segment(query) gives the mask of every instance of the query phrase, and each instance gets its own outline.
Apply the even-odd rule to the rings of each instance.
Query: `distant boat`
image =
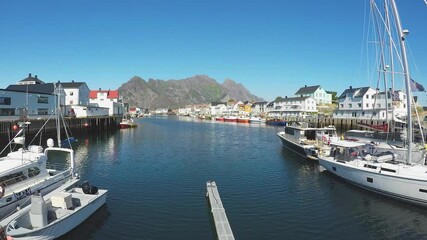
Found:
[[[224,116],[224,121],[227,122],[237,122],[237,117],[235,116],[226,116],[225,118]]]
[[[250,122],[250,118],[248,117],[241,116],[237,118],[237,122],[240,123],[249,123]]]
[[[137,125],[138,124],[134,123],[133,119],[129,118],[123,118],[121,122],[120,123],[120,128],[130,128],[137,127]]]
[[[251,123],[261,123],[262,122],[262,118],[260,117],[251,117],[249,121]]]
[[[223,117],[215,117],[215,120],[218,121],[225,121],[225,118]]]
[[[75,187],[70,190],[56,193],[46,200],[39,194],[31,196],[31,207],[21,212],[6,226],[5,231],[6,238],[16,240],[55,239],[65,234],[75,228],[90,216],[103,205],[106,204],[107,190],[102,190],[90,185],[86,182],[80,187]]]
[[[270,119],[266,119],[266,123],[267,125],[278,126],[284,126],[286,125],[286,121],[284,119],[272,118],[268,118]]]

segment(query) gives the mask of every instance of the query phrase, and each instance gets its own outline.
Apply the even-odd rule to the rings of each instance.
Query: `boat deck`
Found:
[[[216,229],[217,236],[219,240],[233,240],[235,239],[226,215],[225,210],[222,204],[216,183],[213,181],[208,181],[207,184],[207,197],[208,197]]]

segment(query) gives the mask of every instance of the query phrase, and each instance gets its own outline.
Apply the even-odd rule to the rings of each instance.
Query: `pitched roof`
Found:
[[[294,94],[296,95],[307,94],[314,93],[320,86],[321,85],[310,86],[304,85],[306,86],[301,88]]]
[[[67,88],[78,88],[83,85],[87,85],[86,84],[85,82],[77,82],[71,81],[73,82],[61,82],[61,84],[64,89]]]
[[[28,77],[19,81],[19,83],[22,83],[20,84],[27,82],[35,82],[35,84],[45,84],[42,80],[38,79],[37,75],[36,74],[33,78],[30,72],[28,76]]]
[[[304,100],[310,97],[307,96],[305,97],[293,97],[289,98],[285,97],[286,98],[281,98],[281,97],[276,99],[275,102],[282,102],[295,101],[299,101]]]
[[[347,94],[354,94],[353,97],[363,97],[370,88],[371,87],[363,87],[361,88],[350,88],[345,90],[338,98],[338,99],[342,99],[346,97]]]
[[[52,94],[54,94],[55,86],[53,83],[47,83],[43,84],[35,84],[15,85],[10,85],[5,89],[7,90],[21,92],[28,92],[26,91],[33,93]]]
[[[99,92],[100,93],[107,93],[107,98],[112,99],[117,99],[119,98],[119,94],[118,90],[92,90],[91,92],[90,90],[89,98],[94,99],[96,99]]]

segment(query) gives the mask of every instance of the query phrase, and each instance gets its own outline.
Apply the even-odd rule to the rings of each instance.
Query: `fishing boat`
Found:
[[[250,122],[250,118],[248,117],[243,116],[239,116],[237,119],[237,122],[240,123],[249,123]]]
[[[124,129],[125,128],[130,128],[137,127],[137,126],[136,122],[135,124],[132,118],[123,118],[121,122],[118,124],[120,124],[120,128]]]
[[[225,118],[221,116],[217,117],[215,117],[215,121],[225,121]]]
[[[74,151],[70,148],[61,147],[60,122],[60,117],[61,113],[58,100],[58,107],[52,114],[45,124],[52,118],[56,117],[57,138],[58,138],[56,147],[53,139],[47,139],[47,148],[37,145],[26,145],[26,137],[25,133],[30,122],[20,122],[18,132],[0,153],[3,154],[7,149],[13,145],[20,147],[18,150],[12,151],[5,156],[0,158],[0,220],[19,207],[27,205],[29,196],[35,192],[40,192],[43,194],[49,193],[66,182],[73,176],[76,171],[74,157]],[[44,125],[35,136],[33,142],[43,129]],[[68,131],[65,126],[65,131],[68,137]]]
[[[277,118],[270,118],[266,119],[266,121],[267,126],[268,125],[275,126],[284,126],[288,123],[283,119]]]
[[[225,122],[237,122],[237,117],[232,115],[228,115],[230,116],[225,116],[224,119]]]
[[[88,182],[84,182],[80,187],[74,187],[67,191],[58,192],[46,199],[43,198],[41,194],[36,193],[31,196],[31,204],[30,208],[20,212],[17,217],[11,220],[4,230],[7,239],[22,240],[44,240],[57,238],[67,233],[79,225],[103,205],[105,204],[108,190],[100,189],[94,186],[91,186]]]
[[[404,77],[404,84],[406,92],[407,115],[406,120],[406,135],[407,143],[405,147],[406,153],[404,157],[396,155],[392,152],[386,153],[384,152],[377,156],[367,153],[363,143],[344,141],[332,144],[331,154],[328,156],[323,156],[319,157],[319,165],[329,172],[344,179],[350,183],[368,190],[393,198],[423,206],[427,206],[427,167],[425,164],[425,150],[419,150],[422,152],[421,163],[414,163],[419,161],[413,158],[412,152],[414,145],[412,141],[413,137],[412,116],[412,100],[411,81],[408,62],[406,52],[405,38],[408,31],[402,29],[401,23],[395,0],[385,1],[384,6],[380,7],[372,0],[371,6],[375,14],[379,15],[379,22],[384,23],[391,23],[390,16],[393,16],[396,27],[391,27],[388,25],[385,27],[386,35],[394,37],[392,48],[400,50],[399,60],[401,59],[402,71],[399,75]],[[385,14],[378,14],[380,9],[385,9]],[[399,69],[394,69],[392,72],[396,73]],[[391,15],[389,11],[391,8]]]
[[[263,121],[261,117],[251,117],[249,121],[251,123],[261,123]]]
[[[284,147],[307,159],[316,160],[322,154],[328,154],[330,149],[329,145],[334,142],[339,140],[335,127],[330,126],[323,128],[310,128],[307,123],[297,123],[295,122],[290,125],[285,127],[283,131],[277,133],[277,134],[281,141],[283,146]]]

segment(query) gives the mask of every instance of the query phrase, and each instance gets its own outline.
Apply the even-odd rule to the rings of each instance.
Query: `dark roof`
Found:
[[[83,85],[87,85],[86,84],[85,82],[76,82],[72,81],[74,82],[61,82],[62,87],[65,88],[78,88]]]
[[[267,104],[267,102],[265,101],[258,101],[256,102],[255,102],[251,105],[253,106]]]
[[[211,102],[211,106],[216,106],[222,104],[226,105],[226,103],[224,102]]]
[[[53,94],[54,94],[55,87],[53,83],[46,83],[44,84],[35,84],[15,85],[10,85],[5,89],[7,90],[21,92],[28,92],[26,91],[33,93]]]
[[[35,82],[35,84],[45,84],[42,80],[38,79],[37,75],[36,74],[33,78],[30,72],[28,76],[28,77],[24,79],[19,81],[20,82]]]
[[[279,102],[294,101],[299,101],[304,100],[310,97],[298,97],[284,98],[280,98],[282,97],[278,98],[274,101]]]
[[[370,88],[371,87],[364,87],[360,88],[351,88],[347,89],[340,95],[338,99],[341,99],[346,97],[346,95],[352,93],[354,98],[359,97],[363,97]]]
[[[320,86],[321,85],[309,86],[305,85],[305,87],[300,88],[295,94],[295,95],[308,94],[314,93]]]

